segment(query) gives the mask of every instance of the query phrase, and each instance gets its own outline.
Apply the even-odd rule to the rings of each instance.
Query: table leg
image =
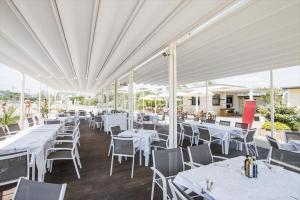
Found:
[[[149,164],[149,154],[144,155],[145,157],[145,166],[148,166]]]
[[[227,139],[225,140],[224,141],[224,154],[227,155],[228,155],[229,151],[229,140]]]

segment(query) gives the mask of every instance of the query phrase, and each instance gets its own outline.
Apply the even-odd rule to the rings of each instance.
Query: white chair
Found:
[[[71,141],[69,140],[61,140],[55,141],[55,144],[70,143],[72,144],[71,147],[56,147],[50,148],[48,149],[46,154],[47,159],[46,160],[50,165],[50,172],[52,171],[53,163],[53,161],[58,160],[72,160],[77,174],[78,179],[80,179],[80,176],[78,166],[81,168],[83,168],[82,167],[79,156],[77,145],[79,139],[78,137]]]
[[[222,152],[224,152],[223,143],[222,139],[214,136],[214,134],[213,136],[207,127],[200,126],[198,127],[199,135],[199,140],[200,140],[204,143],[208,143],[209,145],[214,142],[221,142],[222,150]]]
[[[247,155],[249,155],[249,149],[250,145],[253,145],[255,149],[255,153],[257,157],[259,156],[257,148],[254,137],[255,137],[256,129],[248,129],[245,134],[243,133],[240,135],[230,139],[232,140],[230,141],[236,141],[234,142],[240,143],[245,145]]]
[[[13,200],[42,200],[40,199],[47,200],[63,200],[64,198],[66,188],[66,184],[56,184],[40,182],[32,181],[28,180],[24,178],[19,178],[17,186],[15,192],[13,196]]]
[[[121,126],[113,126],[115,127],[111,127],[110,130],[111,136],[111,140],[109,148],[108,155],[109,157],[112,147],[113,149],[113,143],[114,145],[113,141],[113,137],[118,136],[118,133],[119,135],[122,131],[120,127]]]
[[[5,140],[8,136],[5,131],[5,130],[1,125],[0,128],[0,141]]]
[[[182,129],[183,127],[183,131],[181,139],[181,147],[183,144],[184,138],[186,137],[190,139],[190,143],[191,147],[194,143],[198,142],[199,133],[197,131],[193,129],[192,125],[188,124],[183,124]]]
[[[9,184],[14,183],[18,181],[20,177],[24,177],[29,178],[30,163],[28,151],[20,151],[18,152],[17,152],[5,154],[0,155],[0,167],[1,165],[0,172],[0,186]]]
[[[132,162],[131,178],[133,178],[134,168],[135,155],[138,150],[138,149],[134,147],[134,141],[132,137],[113,137],[112,155],[111,162],[110,176],[112,175],[113,167],[113,161],[115,156],[121,157],[120,158],[121,160],[123,156],[127,158],[127,157],[131,157],[133,159]]]

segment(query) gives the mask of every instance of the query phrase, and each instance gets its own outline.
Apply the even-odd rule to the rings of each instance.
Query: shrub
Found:
[[[274,124],[274,128],[277,130],[290,130],[289,126],[286,125],[286,124],[279,122],[275,122]],[[271,122],[265,122],[262,127],[262,128],[267,130],[271,130]]]
[[[2,115],[4,116],[0,118],[0,124],[3,126],[12,124],[17,123],[17,122],[19,118],[19,116],[13,116],[15,111],[16,111],[16,108],[14,107],[9,107],[7,111],[8,112],[6,112]]]

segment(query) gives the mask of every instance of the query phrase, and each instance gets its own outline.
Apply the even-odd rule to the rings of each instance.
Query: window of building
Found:
[[[191,101],[191,105],[196,105],[196,97],[192,97]],[[198,98],[198,105],[200,105],[200,98]]]
[[[220,94],[214,94],[212,98],[212,105],[215,106],[220,106]]]

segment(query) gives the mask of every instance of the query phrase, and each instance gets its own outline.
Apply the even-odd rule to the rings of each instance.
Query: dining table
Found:
[[[231,136],[237,136],[241,135],[243,131],[242,128],[234,127],[230,126],[226,126],[217,124],[206,123],[202,122],[190,121],[185,121],[187,122],[183,122],[183,124],[187,124],[191,125],[193,130],[199,134],[198,127],[203,127],[207,128],[212,136],[216,137],[221,139],[224,145],[224,151],[223,153],[227,155],[229,152],[229,146],[231,138]]]
[[[44,175],[46,171],[45,165],[46,163],[46,153],[47,149],[53,147],[57,134],[62,124],[50,124],[48,125],[38,125],[19,131],[17,134],[13,135],[2,141],[0,141],[0,154],[4,154],[17,152],[26,150],[34,159],[38,172],[38,181],[43,181]]]
[[[127,130],[122,132],[117,135],[119,136],[132,137],[134,142],[134,145],[137,149],[142,151],[145,158],[145,166],[148,166],[149,164],[149,157],[151,153],[151,145],[152,141],[156,141],[159,140],[159,136],[157,131],[155,130],[135,129],[131,129],[133,130]]]
[[[174,178],[174,183],[184,191],[190,192],[194,192],[208,200],[275,200],[300,200],[300,174],[287,170],[279,166],[271,165],[264,161],[256,161],[257,163],[258,174],[257,178],[248,178],[244,172],[244,163],[245,157],[241,156],[218,162],[181,172]]]

